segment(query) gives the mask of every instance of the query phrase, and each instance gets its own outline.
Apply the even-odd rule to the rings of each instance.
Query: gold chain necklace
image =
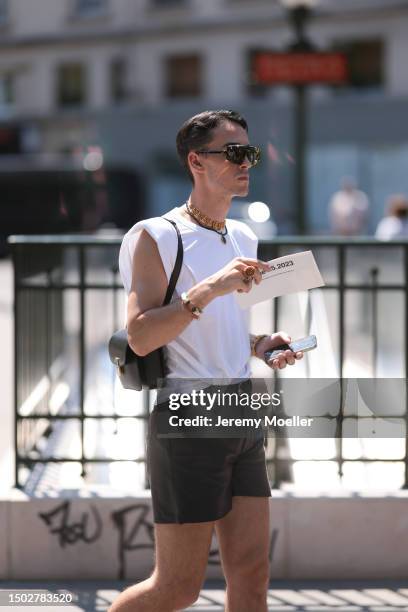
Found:
[[[203,213],[190,202],[186,202],[187,209],[191,215],[209,228],[216,230],[221,231],[225,228],[225,221],[217,221],[212,219]]]
[[[218,233],[221,237],[222,242],[225,244],[226,240],[225,236],[229,233],[226,226],[225,221],[217,221],[213,220],[191,204],[191,202],[184,202],[188,213],[191,217],[195,219],[198,224],[202,227]]]

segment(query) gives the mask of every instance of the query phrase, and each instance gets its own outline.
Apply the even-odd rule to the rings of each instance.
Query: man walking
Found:
[[[257,238],[245,224],[226,218],[233,196],[246,196],[249,188],[249,170],[259,159],[259,149],[249,144],[247,123],[243,117],[232,111],[205,111],[185,121],[177,136],[178,154],[193,183],[191,195],[186,203],[169,211],[165,216],[177,222],[183,241],[184,259],[176,290],[169,305],[162,306],[177,253],[177,242],[174,227],[161,217],[140,221],[124,237],[120,254],[120,271],[128,297],[128,336],[131,347],[140,356],[166,345],[169,379],[238,379],[244,382],[227,386],[242,391],[250,376],[249,362],[251,353],[263,360],[265,350],[291,340],[286,333],[248,335],[248,313],[240,309],[234,295],[236,291],[250,292],[253,283],[261,282],[261,273],[270,266],[257,258]],[[121,592],[109,612],[171,612],[191,606],[197,599],[204,580],[212,536],[215,528],[227,587],[225,608],[229,612],[267,612],[266,597],[269,579],[268,550],[270,489],[266,471],[263,435],[246,439],[225,438],[157,438],[156,406],[150,416],[147,454],[155,528],[155,567],[151,577]],[[273,368],[283,368],[303,355],[285,351],[268,364]]]

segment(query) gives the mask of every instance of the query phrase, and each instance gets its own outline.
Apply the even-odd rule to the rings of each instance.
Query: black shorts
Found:
[[[168,405],[161,404],[154,407],[149,419],[149,431],[146,450],[147,466],[151,489],[154,523],[191,523],[213,521],[221,518],[232,509],[232,496],[271,497],[271,492],[267,474],[265,458],[264,435],[263,431],[240,437],[157,437],[160,414],[168,410]]]

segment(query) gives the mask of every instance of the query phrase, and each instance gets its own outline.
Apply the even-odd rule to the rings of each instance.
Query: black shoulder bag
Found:
[[[165,351],[165,347],[161,347],[144,356],[136,355],[130,347],[128,343],[127,329],[125,328],[114,333],[110,339],[109,344],[109,353],[110,359],[117,369],[118,375],[122,384],[125,389],[131,389],[139,391],[143,388],[156,389],[158,383],[158,379],[165,379],[167,372]],[[166,294],[162,305],[164,306],[170,303],[181,269],[183,258],[183,249],[181,235],[176,223],[168,218],[163,217],[173,225],[177,233],[178,243],[178,247],[176,261],[170,279]]]

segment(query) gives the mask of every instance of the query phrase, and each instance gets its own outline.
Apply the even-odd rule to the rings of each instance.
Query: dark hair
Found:
[[[403,194],[392,194],[388,199],[387,203],[388,215],[397,217],[398,218],[406,218],[408,215],[408,201],[407,197]]]
[[[194,185],[194,178],[189,167],[187,159],[190,151],[200,149],[210,142],[212,135],[212,131],[225,121],[235,122],[245,129],[248,133],[248,128],[246,120],[237,112],[230,110],[217,110],[215,111],[205,111],[196,115],[184,122],[179,131],[176,140],[177,151],[181,162],[187,170],[187,171]]]

